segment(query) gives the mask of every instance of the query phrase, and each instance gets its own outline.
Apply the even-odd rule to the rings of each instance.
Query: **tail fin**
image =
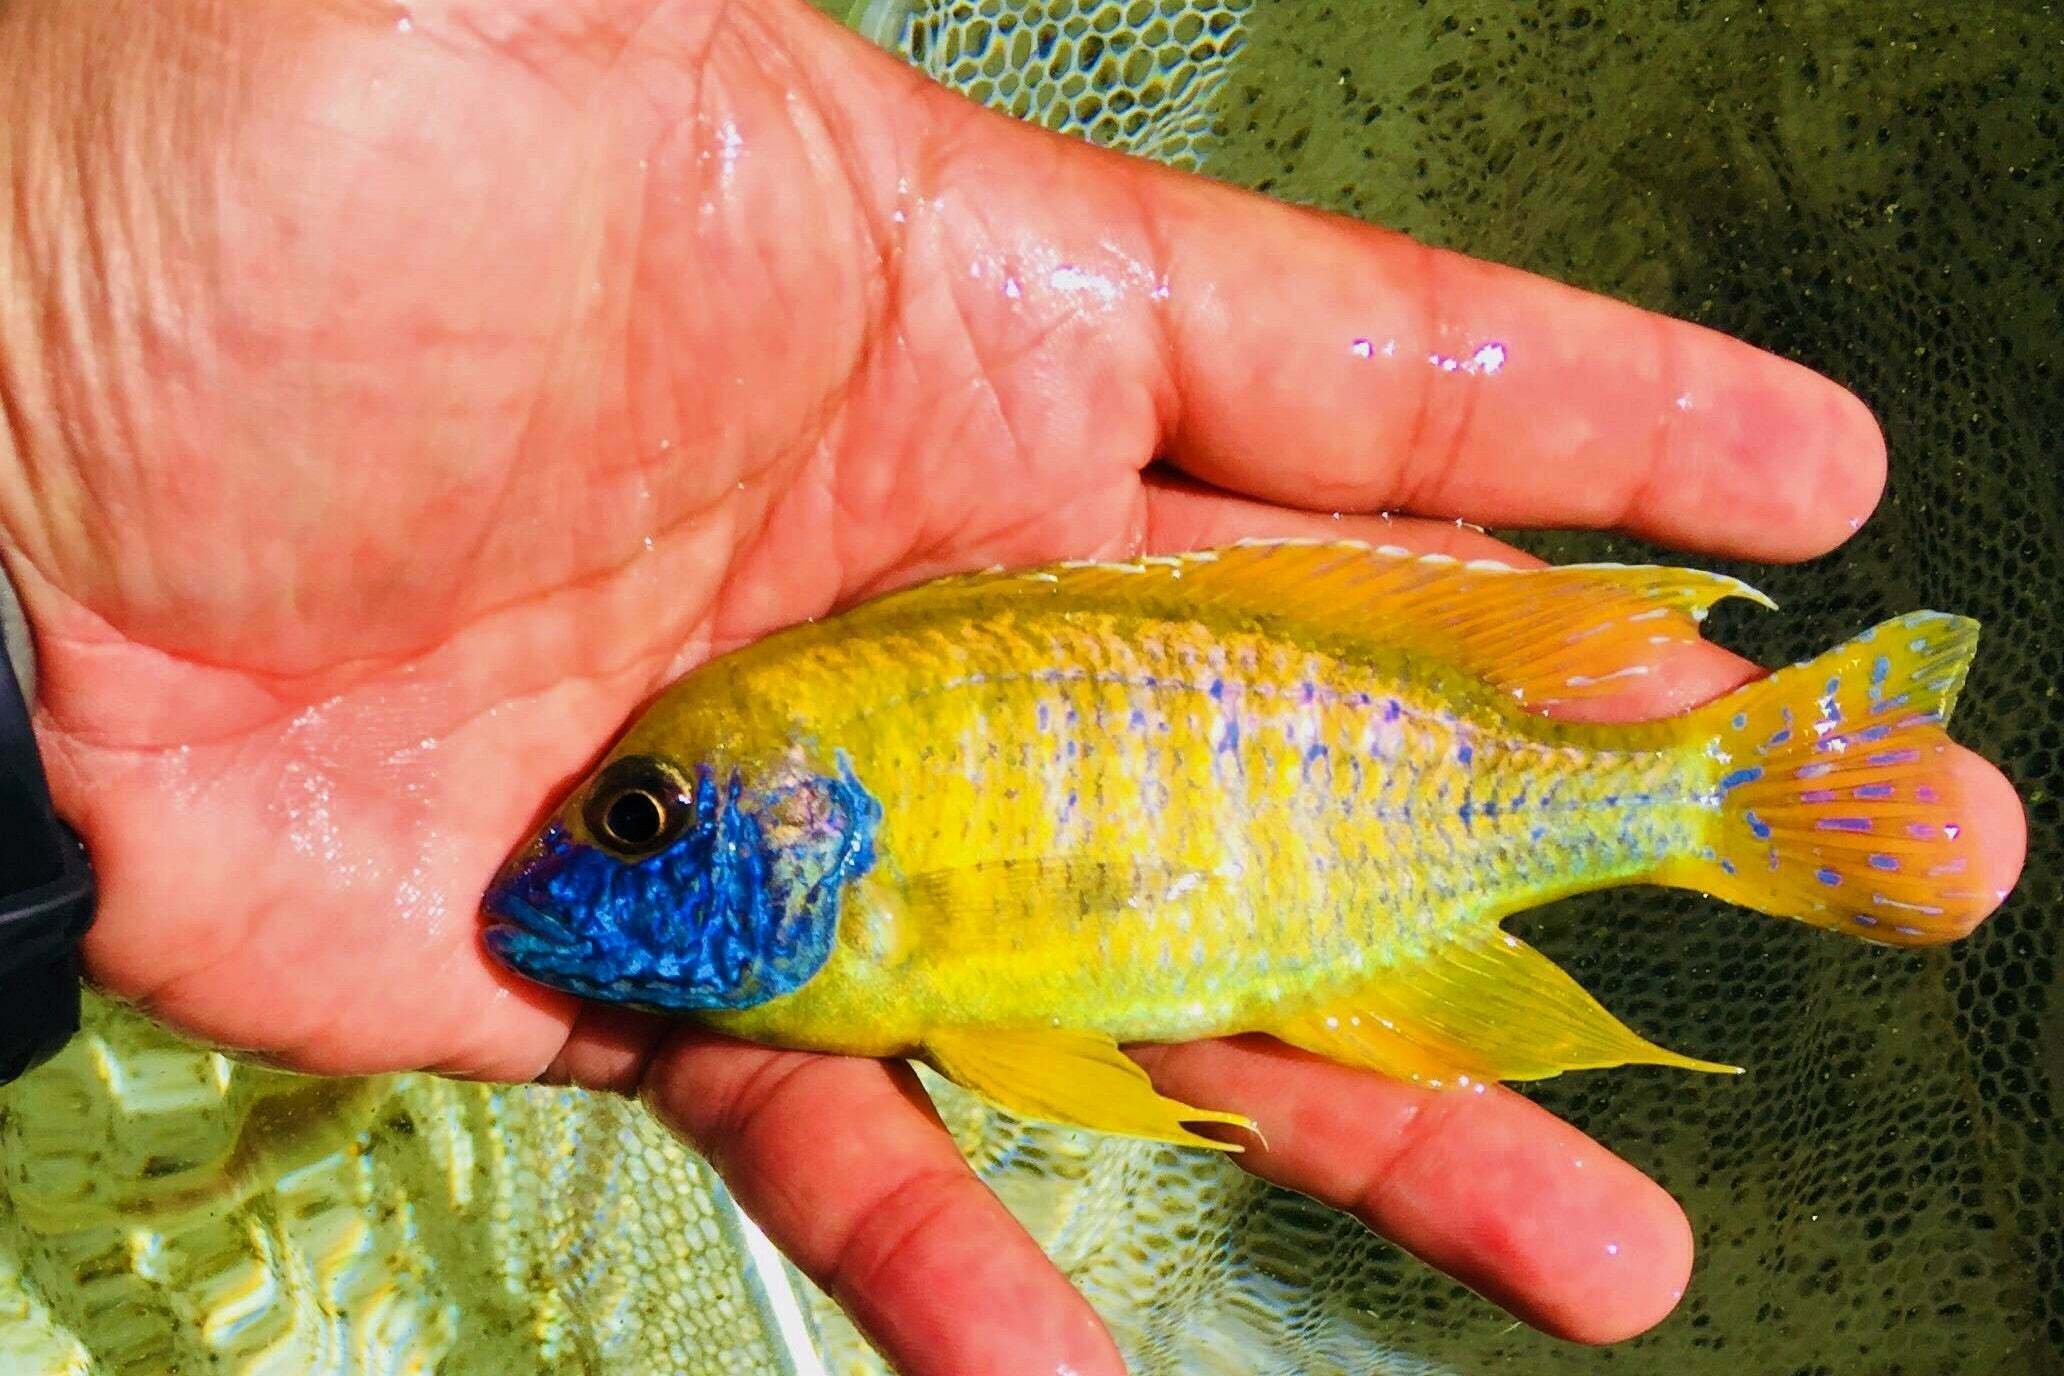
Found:
[[[1889,621],[1821,656],[1747,686],[1693,715],[1694,736],[1708,738],[1725,771],[1718,782],[1721,800],[1703,856],[1669,862],[1656,878],[1755,909],[1891,945],[1920,945],[1951,941],[1969,932],[1995,905],[1977,881],[1979,838],[1964,831],[1961,788],[1946,763],[1950,740],[1944,729],[1976,648],[1977,623],[1967,618],[1923,611]]]

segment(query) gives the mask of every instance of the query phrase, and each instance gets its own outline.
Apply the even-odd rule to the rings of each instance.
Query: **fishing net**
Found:
[[[907,0],[860,5],[852,21],[944,81],[1032,119],[1692,317],[1802,360],[1855,386],[1884,418],[1895,466],[1885,509],[1841,554],[1798,569],[1742,569],[1787,605],[1782,616],[1722,612],[1715,634],[1767,663],[1796,659],[1888,614],[1924,606],[1973,613],[1987,628],[1957,734],[2010,769],[2031,805],[2031,866],[2016,899],[1971,941],[1915,955],[1868,948],[1659,890],[1587,896],[1525,918],[1522,928],[1622,1015],[1666,1043],[1746,1063],[1752,1074],[1726,1081],[1639,1070],[1565,1077],[1537,1096],[1652,1172],[1686,1202],[1702,1256],[1681,1311],[1634,1344],[1599,1352],[1542,1339],[1325,1209],[1254,1182],[1218,1157],[1020,1126],[943,1093],[969,1155],[1108,1317],[1140,1373],[1854,1373],[2052,1373],[2064,1367],[2064,1166],[2056,1111],[2064,1062],[2064,984],[2059,977],[2064,566],[2064,294],[2057,281],[2064,19],[2043,5],[1505,3]],[[0,1097],[0,1370],[154,1376],[167,1372],[872,1372],[881,1369],[835,1312],[766,1254],[704,1169],[630,1105],[558,1090],[467,1087],[418,1077],[317,1083],[234,1064],[96,1004],[86,1033],[60,1061]],[[1520,538],[1554,558],[1641,558],[1654,553],[1616,538]]]

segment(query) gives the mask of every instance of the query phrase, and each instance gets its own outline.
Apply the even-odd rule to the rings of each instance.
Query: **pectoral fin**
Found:
[[[1542,1079],[1567,1070],[1653,1063],[1716,1073],[1739,1073],[1738,1068],[1683,1056],[1646,1040],[1620,1022],[1558,966],[1516,938],[1494,928],[1483,937],[1445,944],[1423,960],[1386,971],[1381,981],[1354,996],[1303,1015],[1272,1030],[1277,1038],[1330,1059],[1436,1087],[1467,1077],[1477,1081]]]
[[[1106,1037],[1074,1030],[1020,1029],[943,1029],[925,1037],[922,1056],[942,1075],[1017,1117],[1220,1151],[1240,1152],[1241,1146],[1204,1137],[1185,1129],[1184,1123],[1215,1121],[1255,1131],[1254,1122],[1240,1115],[1197,1108],[1157,1094],[1144,1071]]]

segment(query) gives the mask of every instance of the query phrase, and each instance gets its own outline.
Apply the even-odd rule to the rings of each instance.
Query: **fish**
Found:
[[[1887,946],[1927,945],[1964,936],[1991,908],[1947,756],[1946,724],[1975,652],[1978,624],[1943,612],[1908,613],[1700,707],[1662,720],[1603,725],[1566,710],[1661,668],[1722,598],[1769,599],[1735,578],[1691,569],[1603,564],[1523,569],[1343,542],[1268,541],[1127,562],[1073,562],[945,577],[777,632],[698,667],[659,694],[493,879],[483,900],[487,950],[522,977],[582,998],[673,1014],[766,1046],[919,1062],[1019,1118],[1201,1148],[1239,1150],[1214,1124],[1254,1131],[1248,1117],[1162,1097],[1122,1047],[1257,1032],[1331,1060],[1439,1089],[1641,1063],[1726,1074],[1736,1067],[1667,1050],[1631,1029],[1501,920],[1566,895],[1633,883],[1676,887]]]

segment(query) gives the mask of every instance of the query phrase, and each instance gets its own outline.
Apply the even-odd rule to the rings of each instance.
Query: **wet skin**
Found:
[[[511,0],[382,5],[25,4],[0,9],[0,533],[42,651],[40,730],[62,805],[91,843],[105,891],[88,958],[99,982],[186,1031],[305,1070],[560,1079],[636,1092],[719,1166],[745,1205],[909,1373],[1119,1371],[1098,1321],[962,1163],[903,1067],[764,1050],[569,1001],[500,972],[479,945],[477,897],[499,860],[646,696],[692,664],[772,628],[946,569],[1179,549],[1255,534],[1331,533],[1472,555],[1515,555],[1445,520],[1622,528],[1685,550],[1787,561],[1837,546],[1878,501],[1884,450],[1868,411],[1838,386],[1739,343],[1513,272],[1072,144],[963,104],[796,3]],[[1348,1210],[1548,1332],[1608,1342],[1659,1321],[1687,1284],[1691,1237],[1677,1205],[1630,1167],[1510,1092],[1437,1095],[1243,1040],[1146,1055],[1167,1092],[1251,1114],[1270,1138],[1242,1164]],[[1710,697],[1754,670],[1706,649],[1602,710],[1652,716]],[[1995,887],[2009,886],[2022,860],[2022,813],[2004,779],[1966,755]]]

